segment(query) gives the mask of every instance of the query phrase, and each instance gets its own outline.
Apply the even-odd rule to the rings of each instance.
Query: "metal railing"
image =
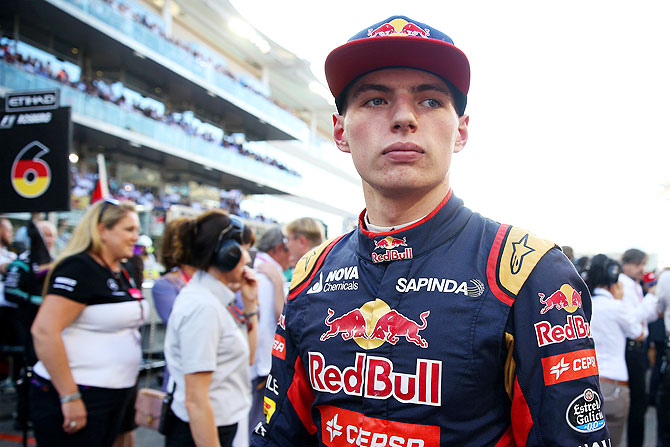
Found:
[[[267,98],[254,92],[237,81],[216,70],[213,64],[202,63],[194,54],[162,37],[145,26],[122,14],[110,5],[100,0],[51,0],[56,5],[61,2],[73,5],[89,15],[118,30],[120,34],[137,42],[192,73],[204,81],[224,91],[227,95],[226,99],[244,102],[245,110],[261,112],[258,117],[274,125],[281,124],[278,128],[283,129],[288,129],[290,134],[297,139],[305,140],[310,133],[307,124],[287,110],[277,105]],[[207,84],[201,87],[208,88]]]

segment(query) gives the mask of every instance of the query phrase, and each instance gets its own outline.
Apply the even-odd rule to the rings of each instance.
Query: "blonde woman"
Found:
[[[112,446],[126,409],[132,403],[141,355],[139,327],[147,317],[149,308],[140,291],[122,265],[124,259],[131,256],[138,237],[139,221],[134,204],[107,199],[93,204],[82,218],[65,250],[56,262],[47,280],[44,299],[31,330],[39,362],[35,365],[31,391],[31,418],[34,424],[36,440],[40,446]]]

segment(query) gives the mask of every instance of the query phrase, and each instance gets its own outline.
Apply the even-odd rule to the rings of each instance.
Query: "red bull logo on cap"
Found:
[[[408,247],[406,237],[401,238],[397,238],[390,236],[388,236],[382,239],[374,241],[375,246],[371,255],[373,262],[377,263],[382,262],[386,262],[404,259],[413,259],[413,251],[411,247]],[[394,250],[399,247],[407,247],[404,251]],[[380,254],[373,252],[379,249],[385,250]]]
[[[540,301],[544,306],[540,311],[541,314],[544,314],[553,308],[560,310],[564,310],[570,313],[574,313],[577,309],[582,307],[582,302],[580,293],[575,290],[570,284],[563,284],[560,289],[554,292],[548,297],[545,298],[545,294],[542,293],[538,293]]]
[[[370,28],[367,33],[368,37],[397,36],[410,36],[428,38],[430,35],[430,28],[422,28],[415,24],[406,20],[399,18],[397,18],[381,25],[374,29]]]
[[[380,346],[385,342],[395,345],[401,338],[422,348],[428,348],[428,342],[418,333],[427,327],[427,318],[431,312],[427,310],[419,315],[420,324],[397,311],[391,309],[383,300],[377,299],[366,303],[358,309],[354,309],[334,319],[335,312],[329,308],[324,323],[329,329],[321,335],[320,340],[325,341],[338,335],[344,340],[352,339],[363,349],[374,349]]]

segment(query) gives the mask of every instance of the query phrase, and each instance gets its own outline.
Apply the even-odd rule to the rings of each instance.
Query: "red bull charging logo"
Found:
[[[406,237],[401,238],[397,238],[390,236],[388,236],[382,239],[373,241],[375,246],[371,255],[372,259],[375,263],[392,261],[404,259],[411,259],[413,256],[413,251],[411,247],[408,247]],[[400,247],[406,247],[404,251],[394,250]],[[373,252],[380,249],[384,250],[381,254]]]
[[[344,340],[352,339],[363,349],[374,349],[380,346],[385,342],[395,345],[401,338],[422,348],[428,348],[428,342],[418,333],[427,327],[427,321],[430,311],[422,312],[419,317],[421,324],[392,309],[383,300],[377,299],[366,303],[358,309],[351,310],[338,317],[334,318],[335,312],[329,308],[324,323],[329,329],[321,335],[320,340],[325,341],[338,335]]]
[[[402,36],[409,36],[426,38],[430,36],[430,29],[426,28],[422,28],[415,24],[399,18],[397,18],[389,22],[385,23],[374,29],[370,28],[367,33],[368,37],[389,36],[393,35]]]
[[[563,284],[560,289],[554,292],[546,298],[544,293],[538,293],[540,301],[544,306],[540,311],[542,315],[552,309],[564,310],[570,313],[574,313],[577,309],[582,307],[582,301],[581,296],[570,284]]]

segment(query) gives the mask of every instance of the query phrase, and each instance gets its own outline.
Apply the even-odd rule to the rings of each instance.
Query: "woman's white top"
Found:
[[[592,307],[591,330],[595,345],[596,355],[600,376],[615,380],[628,381],[628,375],[625,358],[626,338],[636,339],[642,334],[643,328],[641,322],[637,319],[633,310],[623,300],[616,300],[608,290],[596,287],[592,299]]]
[[[206,272],[198,270],[177,297],[168,321],[165,342],[165,357],[171,379],[168,390],[176,383],[172,410],[182,421],[189,422],[189,416],[185,406],[185,375],[201,372],[213,372],[209,390],[209,396],[217,426],[233,425],[247,416],[251,405],[251,389],[249,375],[249,349],[246,331],[236,321],[227,307],[234,299],[234,293],[213,276]]]

